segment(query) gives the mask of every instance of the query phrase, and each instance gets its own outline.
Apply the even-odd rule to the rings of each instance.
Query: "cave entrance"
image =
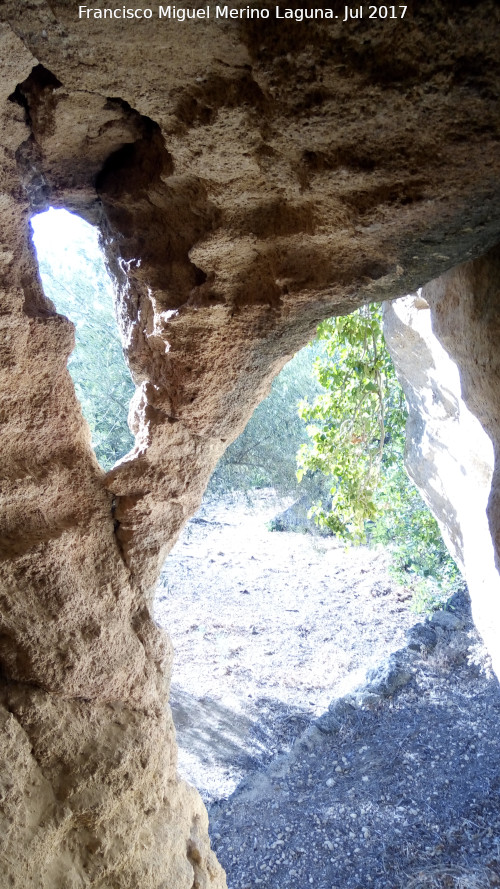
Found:
[[[256,476],[254,489],[216,498],[213,483],[201,511],[190,521],[166,563],[157,594],[157,618],[171,632],[175,653],[171,702],[177,727],[181,775],[200,789],[208,805],[213,846],[227,873],[229,886],[302,889],[309,884],[325,889],[370,887],[494,886],[497,880],[498,820],[498,771],[485,772],[485,763],[500,761],[494,713],[499,704],[498,685],[469,660],[472,629],[465,599],[405,634],[420,619],[408,609],[408,596],[387,572],[384,553],[345,547],[333,538],[265,528],[279,510]],[[252,452],[251,425],[234,445],[229,471],[238,479]],[[346,694],[371,664],[377,667],[367,699],[351,705]],[[282,458],[290,425],[283,416],[278,424],[276,448]],[[268,414],[268,433],[276,417],[271,397],[254,411]],[[457,438],[452,399],[448,390],[451,436]],[[338,699],[323,719],[314,720],[331,698]],[[283,508],[279,523],[295,518]],[[265,435],[258,450],[272,449]],[[220,483],[223,468],[220,464],[214,480]],[[418,311],[428,312],[417,295]],[[299,736],[288,755],[285,746]],[[281,745],[286,755],[273,757]],[[251,470],[262,471],[261,460]],[[432,394],[439,399],[434,379]]]
[[[68,361],[68,368],[74,382],[75,390],[92,435],[92,445],[101,466],[107,471],[132,448],[134,441],[127,424],[128,405],[134,392],[134,385],[124,357],[114,311],[113,298],[114,286],[105,264],[97,229],[80,217],[65,210],[51,208],[32,217],[31,222],[40,274],[45,294],[55,305],[58,312],[68,317],[75,326],[75,347]]]
[[[366,670],[377,666],[389,653],[405,645],[405,632],[419,619],[410,608],[415,591],[420,594],[420,606],[427,605],[423,593],[431,590],[412,574],[405,583],[393,577],[394,560],[386,546],[393,533],[410,534],[413,560],[420,556],[418,567],[431,568],[433,552],[445,551],[438,527],[403,469],[405,410],[396,410],[404,399],[388,355],[391,388],[387,385],[386,431],[393,441],[387,444],[388,459],[381,493],[386,521],[371,529],[371,546],[346,546],[346,541],[317,526],[307,513],[315,502],[332,500],[332,480],[317,470],[298,484],[296,455],[301,446],[312,445],[305,420],[298,417],[298,403],[306,397],[310,405],[327,397],[327,390],[313,372],[315,362],[326,368],[322,379],[330,379],[333,364],[348,374],[360,365],[356,349],[347,360],[335,343],[333,322],[328,340],[320,339],[295,355],[274,382],[269,397],[258,406],[242,435],[226,450],[212,477],[200,512],[190,521],[165,563],[156,596],[156,618],[172,637],[175,653],[171,702],[178,731],[181,772],[201,791],[207,802],[231,792],[244,775],[250,759],[262,761],[287,747],[333,700],[363,683]],[[361,424],[359,435],[367,430],[375,440],[378,424]],[[397,518],[383,501],[398,496]],[[378,309],[377,361],[383,341]],[[358,392],[352,392],[345,405],[360,404]],[[414,540],[423,526],[428,539]],[[373,409],[371,388],[365,410]],[[348,438],[355,438],[356,429],[349,427]],[[362,367],[360,384],[366,388]]]

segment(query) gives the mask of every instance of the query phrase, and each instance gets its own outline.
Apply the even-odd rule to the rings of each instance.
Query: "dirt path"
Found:
[[[408,649],[405,632],[419,619],[410,612],[405,594],[390,579],[384,554],[356,548],[347,552],[332,540],[267,531],[265,522],[277,513],[277,506],[264,496],[251,508],[242,501],[217,507],[208,506],[190,523],[165,567],[157,598],[157,618],[172,634],[176,654],[172,700],[180,748],[179,772],[199,788],[209,807],[212,844],[227,873],[229,889],[490,889],[500,886],[500,691],[498,683],[477,662],[485,656],[473,628],[465,597],[456,601],[453,616],[419,630],[419,643]],[[383,664],[377,675],[387,676],[387,654],[403,647],[407,684],[393,696],[353,694],[368,669]]]
[[[388,575],[386,553],[365,548],[347,549],[332,538],[268,531],[266,524],[283,506],[267,491],[256,496],[251,504],[241,497],[218,505],[206,505],[188,525],[164,566],[156,598],[156,618],[171,634],[175,651],[171,701],[177,728],[180,751],[179,772],[199,789],[206,802],[229,795],[249,770],[266,761],[280,749],[286,749],[311,719],[325,710],[332,698],[357,685],[367,669],[403,643],[405,631],[415,620],[404,592]]]

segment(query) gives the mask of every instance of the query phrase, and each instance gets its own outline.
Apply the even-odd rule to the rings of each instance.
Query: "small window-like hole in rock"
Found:
[[[102,467],[107,470],[131,449],[134,440],[127,424],[128,406],[134,391],[134,385],[124,358],[113,306],[113,284],[105,265],[96,229],[80,217],[65,210],[51,209],[33,217],[31,222],[41,278],[45,293],[55,305],[58,312],[67,316],[75,325],[76,344],[68,365],[83,412],[91,430],[93,448]]]

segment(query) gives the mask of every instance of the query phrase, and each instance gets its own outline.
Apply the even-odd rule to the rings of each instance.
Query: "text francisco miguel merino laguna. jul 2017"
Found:
[[[355,19],[404,19],[408,7],[404,5],[378,6],[373,5],[347,6],[339,13],[329,7],[306,8],[289,8],[282,6],[267,7],[263,6],[255,7],[251,6],[235,7],[217,4],[196,8],[177,7],[172,5],[142,8],[138,7],[94,8],[79,4],[78,11],[78,19],[124,19],[133,21],[155,19],[166,21],[172,20],[176,21],[216,19],[276,19],[301,21],[309,19],[322,19],[339,20],[345,22]]]

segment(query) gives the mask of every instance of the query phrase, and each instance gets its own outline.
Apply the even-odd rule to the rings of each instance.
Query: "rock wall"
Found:
[[[160,563],[196,505],[219,454],[239,431],[285,361],[311,336],[319,319],[371,299],[397,296],[490,249],[500,238],[499,10],[494,0],[471,4],[411,2],[404,22],[360,20],[342,24],[344,5],[333,3],[340,20],[293,22],[247,19],[176,22],[78,19],[78,5],[62,0],[4,0],[0,8],[1,218],[0,271],[2,504],[0,550],[0,677],[2,778],[0,852],[6,886],[193,889],[224,886],[224,877],[209,848],[206,817],[197,795],[176,779],[174,738],[167,700],[172,651],[150,618],[151,596]],[[132,418],[136,450],[105,476],[97,464],[66,367],[73,340],[72,325],[43,297],[29,233],[29,215],[50,205],[68,207],[98,225],[117,288],[117,310],[137,388]]]
[[[384,333],[408,402],[406,462],[407,470],[438,521],[449,550],[466,578],[470,590],[474,620],[491,654],[496,672],[500,676],[500,575],[498,571],[498,543],[493,535],[498,519],[497,487],[492,486],[495,464],[493,441],[498,442],[499,361],[497,351],[500,316],[499,284],[500,254],[498,249],[480,260],[464,265],[425,286],[418,294],[384,305]]]

